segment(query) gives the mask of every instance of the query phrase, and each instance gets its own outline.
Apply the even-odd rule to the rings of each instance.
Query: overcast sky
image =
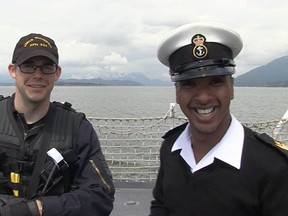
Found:
[[[152,79],[169,79],[168,69],[159,62],[156,56],[158,44],[167,33],[176,27],[185,24],[198,21],[218,22],[230,26],[240,34],[244,43],[242,51],[235,60],[237,65],[236,76],[288,54],[288,0],[209,0],[202,1],[188,0],[60,0],[50,0],[46,1],[32,0],[0,0],[0,79],[8,75],[7,66],[11,61],[13,49],[19,38],[32,32],[44,34],[54,39],[58,47],[60,56],[60,64],[62,68],[62,78],[107,78],[134,72],[141,73]]]

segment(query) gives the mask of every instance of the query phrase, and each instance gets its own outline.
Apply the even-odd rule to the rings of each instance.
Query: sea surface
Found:
[[[71,103],[75,109],[85,113],[88,117],[129,118],[158,117],[166,116],[165,115],[169,109],[170,103],[175,103],[175,91],[174,86],[160,86],[156,87],[144,86],[138,87],[99,86],[55,86],[53,91],[51,100],[55,100],[63,102],[67,101]],[[288,88],[256,87],[235,87],[234,92],[235,96],[231,103],[231,111],[236,118],[243,122],[267,121],[280,119],[284,114],[288,108]],[[0,95],[8,96],[14,92],[15,86],[0,86]],[[179,107],[176,105],[176,116],[183,116]]]

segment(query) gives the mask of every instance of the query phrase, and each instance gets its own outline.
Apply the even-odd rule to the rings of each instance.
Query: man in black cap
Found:
[[[61,216],[97,215],[102,216],[109,215],[113,208],[114,190],[111,173],[107,165],[96,134],[91,123],[86,119],[84,114],[76,112],[69,103],[50,102],[51,91],[61,74],[57,47],[52,39],[43,35],[33,33],[21,38],[16,45],[13,55],[12,62],[8,67],[10,76],[15,79],[16,90],[12,96],[0,100],[0,216],[34,216],[38,215]]]
[[[176,94],[176,100],[182,111],[188,119],[188,123],[179,126],[166,133],[160,152],[160,167],[156,184],[153,193],[154,199],[151,203],[151,211],[150,216],[258,216],[278,216],[287,215],[288,209],[288,165],[287,150],[280,148],[281,144],[276,145],[273,139],[265,134],[258,134],[244,126],[230,113],[230,101],[234,98],[233,81],[232,74],[236,73],[234,59],[239,53],[242,48],[242,41],[239,35],[228,27],[213,23],[195,23],[179,27],[166,37],[159,46],[158,55],[160,62],[169,67],[172,81],[175,82]]]

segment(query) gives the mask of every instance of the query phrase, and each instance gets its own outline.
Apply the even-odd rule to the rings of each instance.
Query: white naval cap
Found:
[[[242,40],[238,33],[226,26],[218,23],[196,22],[197,23],[187,24],[177,28],[165,37],[159,45],[157,54],[159,61],[170,68],[171,80],[175,82],[190,79],[201,77],[221,75],[235,74],[235,64],[233,60],[240,52],[243,46]]]

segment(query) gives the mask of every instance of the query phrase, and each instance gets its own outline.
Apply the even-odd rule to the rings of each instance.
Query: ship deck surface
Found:
[[[115,195],[114,208],[110,216],[148,216],[150,211],[150,203],[152,199],[152,192],[154,184],[155,183],[145,183],[141,184],[129,183],[117,183],[115,184],[116,190]]]

